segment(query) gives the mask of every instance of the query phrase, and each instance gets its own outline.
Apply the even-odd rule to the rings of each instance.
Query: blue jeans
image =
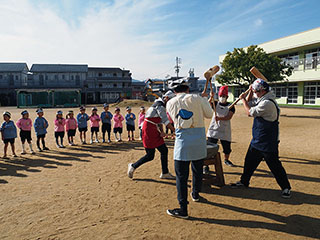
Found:
[[[177,191],[177,196],[180,206],[182,210],[187,211],[187,207],[188,201],[187,202],[188,195],[188,191],[187,187],[189,174],[189,168],[191,162],[192,174],[192,182],[193,187],[192,191],[194,195],[198,195],[201,190],[202,185],[203,169],[203,160],[187,161],[181,161],[175,160],[176,185]]]

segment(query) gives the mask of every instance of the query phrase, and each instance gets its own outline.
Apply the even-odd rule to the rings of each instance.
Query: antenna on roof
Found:
[[[181,66],[180,68],[181,62],[181,58],[177,57],[176,58],[176,64],[174,68],[175,68],[175,71],[177,75],[177,78],[179,78],[179,73]]]

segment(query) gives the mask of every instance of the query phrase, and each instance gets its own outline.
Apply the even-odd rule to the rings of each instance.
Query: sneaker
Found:
[[[246,186],[242,183],[240,182],[242,181],[237,181],[239,182],[233,183],[231,185],[232,188],[238,188]]]
[[[95,140],[95,143],[99,143],[99,140]]]
[[[15,154],[13,154],[13,156],[14,158],[19,157]]]
[[[87,144],[86,141],[83,141],[82,144],[85,144],[83,145]]]
[[[1,158],[5,159],[9,159],[10,158],[6,156],[8,155],[5,155]]]
[[[102,143],[105,143],[106,142],[104,138],[102,141]]]
[[[119,139],[118,142],[122,142],[122,139]]]
[[[21,154],[21,155],[25,155],[26,153],[26,151],[22,151]]]
[[[203,174],[209,174],[209,166],[204,166],[203,170]]]
[[[111,143],[111,140],[109,138],[107,142],[110,143]]]
[[[139,136],[139,140],[142,140],[141,136],[140,138]]]
[[[200,197],[199,194],[193,194],[193,192],[191,192],[190,195],[192,199],[193,202],[199,202],[200,201]]]
[[[160,178],[163,179],[169,179],[172,180],[177,178],[174,176],[169,172],[165,174],[161,173]]]
[[[127,173],[129,178],[133,178],[133,174],[135,170],[135,169],[132,165],[132,163],[129,163],[128,165],[128,169]]]
[[[287,188],[283,190],[281,194],[282,198],[288,199],[291,198],[291,190]]]
[[[31,149],[31,154],[34,155],[36,153],[32,150]]]
[[[56,148],[61,148],[61,146],[59,145],[55,145],[58,147]]]
[[[167,214],[174,217],[186,219],[188,218],[188,214],[185,212],[184,212],[180,209],[171,209],[173,210],[168,209],[167,212]]]
[[[43,150],[49,150],[49,148],[47,147],[43,147]],[[41,149],[40,148],[40,150],[41,150]]]
[[[93,144],[93,140],[90,140],[90,144]]]
[[[60,148],[65,148],[65,146],[64,145],[60,145]]]
[[[39,153],[40,152],[42,152],[44,151],[40,148],[38,148]],[[45,149],[45,148],[44,147],[44,149]]]
[[[131,138],[128,138],[128,141],[131,141]]]
[[[226,160],[224,161],[225,165],[233,167],[234,165],[230,160]]]

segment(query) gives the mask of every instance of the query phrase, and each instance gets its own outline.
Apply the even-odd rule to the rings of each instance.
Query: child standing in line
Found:
[[[40,107],[36,112],[38,116],[35,120],[34,122],[34,126],[37,138],[37,143],[38,151],[41,152],[44,150],[48,150],[50,149],[45,146],[45,138],[47,131],[47,129],[49,125],[47,120],[43,117],[44,113],[42,109]],[[40,140],[42,141],[43,149],[43,150],[41,149],[40,144]]]
[[[145,110],[144,106],[141,106],[140,109],[138,122],[139,132],[139,140],[142,140],[142,127],[144,122],[145,116]]]
[[[85,107],[81,106],[80,108],[80,112],[77,116],[78,127],[80,134],[80,139],[82,144],[86,144],[86,133],[88,129],[87,126],[87,122],[89,119],[88,113],[87,115],[85,112],[86,111]]]
[[[90,142],[92,145],[93,141],[93,136],[95,132],[95,142],[98,143],[99,143],[98,137],[99,127],[100,118],[98,114],[97,113],[97,108],[95,107],[92,108],[92,113],[90,117],[89,116],[90,121],[91,131],[91,138]]]
[[[231,151],[231,120],[235,112],[235,108],[233,107],[230,109],[228,108],[229,104],[227,101],[228,95],[228,86],[223,86],[219,88],[218,97],[218,102],[213,102],[216,106],[216,115],[213,115],[212,119],[207,132],[208,142],[211,143],[217,144],[218,140],[220,140],[222,146],[225,159],[224,163],[228,166],[235,166],[229,159]],[[209,169],[205,169],[205,171]]]
[[[31,154],[35,154],[35,153],[32,148],[32,140],[31,135],[32,121],[29,117],[29,114],[27,110],[23,110],[25,111],[21,112],[22,118],[19,119],[16,124],[17,126],[20,130],[20,136],[22,144],[22,153],[20,154],[26,154],[25,147],[25,141],[27,140],[28,143],[30,148]]]
[[[7,111],[3,113],[3,117],[4,121],[1,126],[0,130],[2,139],[5,145],[4,146],[4,154],[3,159],[8,159],[7,154],[7,150],[9,142],[10,143],[12,151],[13,156],[16,157],[17,157],[16,153],[15,152],[15,144],[14,146],[15,139],[17,136],[17,130],[15,125],[13,121],[10,120],[11,116],[10,112],[7,112]]]
[[[114,129],[115,138],[117,142],[121,142],[122,141],[121,136],[123,128],[122,122],[124,121],[124,117],[120,114],[120,108],[117,107],[115,110],[115,114],[113,118],[114,122],[114,127],[113,131]],[[118,139],[117,133],[119,133],[119,137]]]
[[[125,109],[127,110],[127,114],[125,115],[127,131],[128,131],[128,141],[132,141],[136,140],[134,138],[135,125],[135,121],[136,117],[134,113],[132,113],[132,110],[130,106],[129,106]],[[131,137],[130,135],[131,132]]]
[[[66,118],[66,128],[69,144],[70,146],[74,146],[74,137],[76,132],[77,126],[77,122],[75,118],[74,119],[74,114],[72,110],[70,110],[67,115]]]
[[[111,141],[110,134],[111,136],[111,121],[113,117],[113,116],[109,110],[109,106],[106,102],[103,106],[104,110],[104,112],[102,112],[100,117],[102,122],[102,129],[103,139],[103,143],[105,143],[105,133],[108,132],[108,143],[112,142]]]
[[[54,122],[55,126],[55,132],[56,144],[58,148],[65,148],[65,146],[63,144],[63,140],[65,133],[65,125],[66,123],[64,118],[63,117],[63,112],[59,110],[58,112],[57,110],[56,118]],[[60,145],[58,140],[60,137]]]

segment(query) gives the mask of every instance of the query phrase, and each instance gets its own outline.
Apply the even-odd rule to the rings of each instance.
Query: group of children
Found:
[[[57,111],[55,120],[54,121],[54,132],[57,148],[65,148],[63,141],[65,134],[65,130],[67,133],[68,141],[70,146],[74,146],[74,139],[77,128],[80,134],[80,139],[82,144],[86,144],[86,133],[88,130],[88,121],[90,121],[91,133],[90,144],[94,142],[99,143],[98,136],[101,121],[102,125],[101,127],[102,133],[102,142],[106,143],[106,132],[108,135],[107,143],[111,143],[111,133],[112,119],[113,121],[113,133],[114,131],[116,141],[122,141],[123,123],[125,119],[128,136],[128,141],[134,141],[135,122],[136,117],[129,105],[126,109],[127,113],[124,118],[120,113],[120,108],[116,107],[114,115],[109,111],[109,107],[108,103],[103,105],[104,110],[99,117],[97,112],[97,108],[93,106],[90,117],[86,112],[85,107],[80,107],[80,113],[74,118],[74,112],[70,110],[64,119],[62,110]],[[25,143],[27,140],[31,154],[35,153],[32,147],[32,140],[31,135],[32,121],[29,117],[29,111],[25,110],[21,112],[22,117],[17,121],[16,126],[11,119],[11,114],[7,111],[3,113],[3,117],[4,121],[1,126],[0,130],[3,142],[4,142],[4,158],[7,158],[7,150],[10,142],[12,152],[14,157],[16,157],[14,141],[17,136],[17,126],[20,130],[20,135],[22,146],[22,154],[26,154],[25,147]],[[37,138],[37,145],[38,151],[49,150],[45,144],[45,137],[47,133],[47,129],[49,125],[47,120],[43,117],[44,113],[42,109],[40,108],[36,110],[37,115],[38,115],[33,124]],[[140,132],[140,141],[142,134],[142,126],[145,116],[145,108],[142,106],[139,113],[138,124]],[[42,149],[40,145],[40,140],[42,144]]]

